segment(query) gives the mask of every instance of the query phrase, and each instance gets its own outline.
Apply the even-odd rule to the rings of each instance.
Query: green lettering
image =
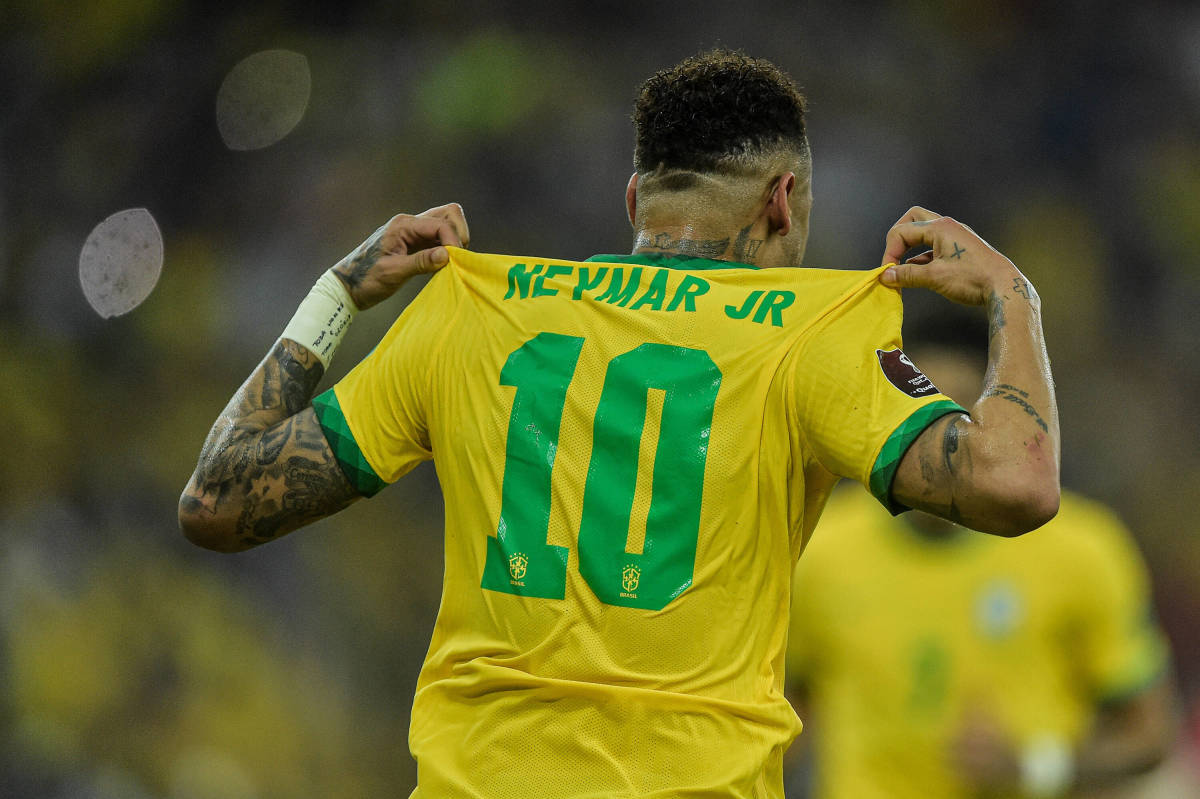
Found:
[[[628,283],[622,286],[623,272],[623,267],[613,267],[612,278],[605,292],[596,297],[596,301],[606,301],[611,304],[616,304],[624,306],[631,300],[636,289],[640,283],[643,268],[639,266],[632,269]]]
[[[661,310],[666,297],[666,289],[669,270],[660,268],[656,273],[645,293],[629,307],[634,310],[648,304],[653,310]]]
[[[655,610],[660,610],[692,585],[700,522],[704,476],[714,408],[723,375],[705,351],[648,342],[610,361],[594,420],[592,453],[586,481],[578,541],[580,572],[598,598],[606,604]],[[652,477],[651,498],[641,555],[626,550],[649,387],[665,391]]]
[[[565,398],[585,339],[542,331],[509,356],[499,376],[501,385],[515,387],[508,429],[500,513],[496,535],[487,539],[487,552],[481,586],[486,589],[517,595],[560,599],[564,598],[568,549],[546,543],[552,494],[551,480]]]
[[[558,293],[558,289],[545,289],[543,286],[545,281],[562,274],[567,274],[572,271],[572,267],[561,265],[550,265],[534,282],[530,297],[549,296],[553,296]]]
[[[608,272],[608,267],[598,267],[596,276],[594,280],[589,280],[591,271],[589,267],[580,267],[578,282],[573,292],[572,299],[577,300],[581,299],[584,291],[589,291],[597,288]]]
[[[710,286],[707,281],[692,275],[685,275],[677,288],[674,296],[667,307],[666,311],[675,311],[682,301],[684,305],[684,310],[688,312],[694,312],[696,308],[695,303],[695,297],[708,293]]]
[[[793,304],[795,299],[795,294],[791,291],[769,291],[755,314],[753,321],[761,324],[765,319],[769,310],[773,326],[782,326],[782,310]]]
[[[508,289],[504,299],[512,298],[515,292],[520,300],[529,296],[530,281],[531,277],[541,271],[543,265],[539,264],[535,265],[532,270],[527,271],[526,264],[518,263],[512,266],[508,273]]]
[[[727,305],[725,309],[726,314],[731,318],[738,319],[743,319],[747,317],[752,309],[759,299],[764,293],[762,290],[756,290],[750,294],[740,309],[736,308],[732,305]]]

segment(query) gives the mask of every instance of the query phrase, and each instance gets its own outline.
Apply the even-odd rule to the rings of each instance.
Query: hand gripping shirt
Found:
[[[432,457],[446,498],[445,572],[442,602],[414,701],[410,734],[420,797],[782,797],[781,755],[801,727],[782,691],[792,568],[835,481],[843,475],[868,486],[886,505],[893,474],[905,449],[931,421],[960,408],[934,388],[899,352],[902,311],[899,293],[878,283],[879,270],[755,269],[742,264],[671,256],[599,256],[586,262],[480,254],[450,247],[450,262],[428,282],[371,355],[313,405],[343,469],[361,493],[370,495]]]

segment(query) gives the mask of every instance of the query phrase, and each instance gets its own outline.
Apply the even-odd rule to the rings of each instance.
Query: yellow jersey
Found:
[[[586,263],[480,254],[450,247],[450,263],[431,279],[371,354],[313,406],[346,475],[367,496],[432,457],[446,498],[445,573],[441,606],[416,691],[410,733],[420,797],[782,797],[781,757],[801,725],[782,693],[792,567],[838,475],[855,478],[887,502],[890,482],[905,448],[932,420],[957,409],[900,353],[900,293],[878,283],[879,270],[757,269],[727,262],[659,255],[599,256]]]
[[[953,770],[949,744],[968,720],[982,716],[1001,726],[1019,747],[1047,734],[1077,745],[1085,735],[1099,703],[1133,695],[1161,674],[1167,655],[1164,639],[1151,619],[1147,576],[1130,534],[1108,509],[1065,491],[1057,518],[1021,538],[1005,539],[962,530],[946,539],[925,538],[906,520],[891,519],[859,491],[835,491],[815,537],[798,564],[788,654],[788,681],[805,685],[812,709],[818,798],[825,799],[944,799],[976,796]]]

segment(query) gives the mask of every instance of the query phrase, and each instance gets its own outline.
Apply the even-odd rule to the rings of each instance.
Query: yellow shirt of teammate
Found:
[[[945,541],[925,537],[907,521],[884,514],[862,491],[835,491],[817,533],[797,567],[788,655],[788,681],[804,686],[815,723],[817,796],[823,799],[921,799],[974,796],[955,771],[950,753],[954,737],[974,719],[987,718],[1023,746],[1049,735],[1074,745],[1086,734],[1097,704],[1134,694],[1161,674],[1167,647],[1151,618],[1146,573],[1127,530],[1106,508],[1064,491],[1058,516],[1044,527],[1017,539],[996,538],[962,530]]]
[[[601,256],[583,263],[479,254],[451,248],[451,263],[434,276],[371,355],[313,405],[335,452],[357,489],[369,495],[432,456],[446,498],[445,575],[442,603],[413,706],[410,746],[419,766],[417,796],[782,797],[781,757],[801,726],[782,693],[792,567],[838,475],[857,479],[885,503],[896,466],[907,445],[933,420],[961,408],[939,393],[900,351],[900,294],[879,284],[877,270],[756,269],[735,264],[674,256]]]

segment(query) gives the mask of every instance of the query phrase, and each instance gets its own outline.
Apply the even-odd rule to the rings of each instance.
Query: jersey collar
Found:
[[[594,255],[586,259],[587,262],[622,263],[692,270],[736,269],[748,269],[757,270],[759,267],[744,263],[667,253],[634,253],[625,255],[607,254]]]

